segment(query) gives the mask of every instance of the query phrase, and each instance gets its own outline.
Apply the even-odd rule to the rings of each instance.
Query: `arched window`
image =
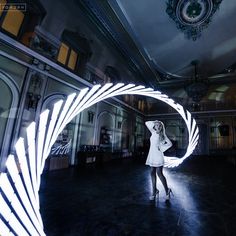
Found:
[[[9,118],[12,102],[12,94],[10,89],[6,83],[2,80],[0,80],[0,86],[1,90],[0,97],[0,145],[1,151],[3,147],[2,146],[3,141],[6,128],[7,122],[10,117]]]
[[[12,140],[12,131],[14,123],[14,120],[16,116],[18,101],[19,97],[19,93],[15,85],[8,76],[7,76],[2,72],[0,70],[0,91],[1,89],[0,98],[0,150],[1,158],[6,158],[7,155],[9,151],[11,142]],[[5,166],[4,165],[5,160],[1,159],[0,160],[1,166]]]

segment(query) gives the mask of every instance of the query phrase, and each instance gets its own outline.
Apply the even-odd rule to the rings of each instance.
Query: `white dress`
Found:
[[[165,135],[165,140],[161,142],[160,143],[160,138],[159,134],[156,133],[156,130],[153,129],[154,125],[153,121],[148,121],[144,123],[146,124],[146,125],[152,134],[150,138],[150,147],[148,155],[146,162],[146,165],[148,165],[152,167],[159,167],[164,165],[164,156],[163,152],[165,151],[172,146],[172,144],[170,140],[169,140],[165,134],[164,137]]]

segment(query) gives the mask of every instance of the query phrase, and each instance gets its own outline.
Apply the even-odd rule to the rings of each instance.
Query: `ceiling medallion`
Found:
[[[214,14],[223,0],[168,0],[167,5],[166,11],[169,16],[176,22],[177,28],[181,30],[185,35],[189,39],[195,40],[201,36],[201,31],[206,28],[207,28]]]

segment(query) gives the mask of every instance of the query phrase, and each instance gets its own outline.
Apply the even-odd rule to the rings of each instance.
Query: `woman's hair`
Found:
[[[158,123],[161,127],[160,134],[159,132],[160,137],[160,141],[164,141],[165,139],[165,130],[163,122],[157,120],[153,122],[155,123],[153,124],[157,124]],[[154,128],[156,131],[155,127],[154,125]]]

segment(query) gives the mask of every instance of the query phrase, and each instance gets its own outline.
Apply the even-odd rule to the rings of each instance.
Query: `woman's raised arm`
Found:
[[[149,130],[151,132],[155,131],[154,130],[153,126],[154,128],[154,121],[146,121],[145,124]]]

